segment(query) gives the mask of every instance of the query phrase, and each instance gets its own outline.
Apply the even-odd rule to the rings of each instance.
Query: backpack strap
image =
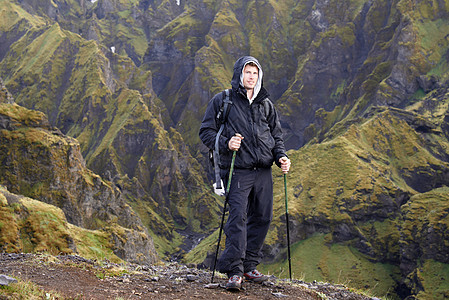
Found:
[[[268,119],[268,117],[270,114],[271,110],[271,106],[269,98],[264,98],[266,99],[262,100],[262,104],[264,108],[264,114],[266,119]]]
[[[214,165],[216,185],[217,190],[222,188],[221,183],[220,171],[219,164],[220,160],[219,153],[219,139],[224,129],[224,125],[227,119],[232,103],[233,102],[229,100],[229,96],[230,92],[228,88],[225,92],[225,96],[221,107],[216,117],[217,118],[217,122],[220,126],[219,130],[216,136],[215,143],[214,152],[213,150]]]
[[[217,112],[216,121],[218,126],[221,126],[225,121],[226,123],[227,119],[230,109],[230,105],[228,104],[232,104],[232,102],[229,98],[230,89],[229,91],[229,89],[222,92],[222,101],[220,109],[218,113]]]

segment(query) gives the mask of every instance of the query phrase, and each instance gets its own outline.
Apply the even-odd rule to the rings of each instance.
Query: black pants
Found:
[[[242,276],[245,273],[254,270],[261,260],[262,256],[261,250],[272,219],[273,207],[273,182],[271,168],[260,168],[258,169],[234,169],[232,180],[228,197],[229,213],[228,219],[224,229],[226,237],[225,249],[218,262],[218,270],[231,276],[236,275]]]

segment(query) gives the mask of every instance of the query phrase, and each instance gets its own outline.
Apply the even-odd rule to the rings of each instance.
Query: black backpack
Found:
[[[218,112],[216,118],[216,122],[220,127],[215,140],[215,145],[214,150],[210,149],[209,152],[209,157],[214,167],[216,185],[216,189],[222,189],[221,182],[219,163],[220,158],[219,155],[219,138],[224,128],[224,124],[227,120],[227,119],[232,103],[230,99],[230,90],[228,89],[222,92],[222,97],[223,101],[219,111]]]

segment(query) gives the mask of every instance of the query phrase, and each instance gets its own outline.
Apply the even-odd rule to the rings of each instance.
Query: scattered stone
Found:
[[[220,287],[220,284],[218,283],[209,283],[211,284],[207,284],[203,287],[210,289],[215,289]]]
[[[192,295],[196,297],[204,295],[221,295],[225,290],[226,276],[218,272],[216,283],[210,283],[211,273],[208,269],[200,270],[177,264],[139,266],[134,264],[119,264],[108,262],[100,266],[124,268],[128,270],[139,270],[138,273],[131,272],[120,276],[111,277],[107,276],[101,282],[101,291],[107,292],[106,285],[111,285],[115,288],[109,287],[111,293],[122,289],[133,295],[148,299],[166,296],[172,299],[185,299]],[[245,284],[238,296],[245,297],[254,295],[263,298],[286,298],[301,299],[298,295],[305,295],[307,299],[317,299],[316,294],[323,299],[341,299],[364,300],[380,300],[355,294],[349,291],[341,285],[334,285],[316,281],[312,283],[296,280],[279,279],[275,277],[271,277],[261,285]],[[51,281],[55,281],[59,279],[54,273],[67,264],[86,264],[95,263],[91,268],[98,273],[101,269],[94,261],[90,261],[74,255],[70,256],[61,256],[49,265],[46,259],[37,260],[42,256],[23,254],[10,254],[0,253],[0,266],[14,266],[14,275],[18,277],[22,270],[17,268],[19,260],[25,263],[31,261],[35,264],[36,260],[45,267],[35,271],[34,273]],[[6,273],[10,270],[3,268],[2,272]]]
[[[6,275],[0,274],[0,285],[6,286],[10,284],[11,283],[17,283],[17,280],[14,278],[10,277]]]
[[[274,293],[274,292],[271,294],[278,298],[287,297],[288,297],[288,296],[281,293],[282,292],[278,292]]]
[[[273,286],[276,284],[274,282],[270,281],[266,281],[262,282],[262,285],[267,286],[271,287],[269,286]]]
[[[198,278],[198,276],[190,274],[186,275],[186,277],[187,281],[192,282],[192,281],[196,281]]]

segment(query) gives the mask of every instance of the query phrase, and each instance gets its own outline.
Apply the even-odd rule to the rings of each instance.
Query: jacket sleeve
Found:
[[[286,151],[284,143],[282,129],[280,123],[280,119],[278,114],[272,102],[268,100],[270,104],[270,110],[267,121],[268,121],[270,126],[271,134],[275,141],[275,145],[272,151],[273,155],[276,165],[280,167],[279,159],[284,156],[287,157]]]
[[[199,132],[199,136],[201,140],[208,148],[213,150],[215,147],[215,140],[218,133],[219,129],[216,119],[217,114],[220,108],[221,96],[221,92],[212,98],[209,102],[203,119],[200,128]],[[219,148],[220,152],[228,151],[228,138],[221,134],[219,141]]]

